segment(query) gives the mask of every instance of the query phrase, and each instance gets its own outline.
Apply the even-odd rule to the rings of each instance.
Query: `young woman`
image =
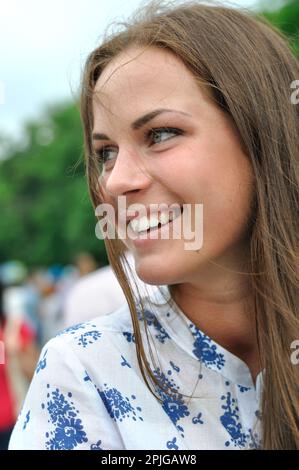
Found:
[[[120,197],[126,197],[125,221],[132,236],[120,237],[120,222],[116,220],[117,238],[105,238],[110,260],[129,303],[114,313],[68,329],[46,345],[10,443],[10,449],[46,448],[52,449],[298,449],[299,389],[299,367],[291,360],[292,344],[299,336],[298,268],[299,182],[298,154],[299,108],[291,98],[293,81],[299,78],[299,65],[285,39],[265,22],[242,12],[228,8],[190,3],[170,5],[154,2],[144,7],[119,31],[105,38],[101,46],[89,55],[83,77],[81,105],[85,139],[87,174],[94,207],[106,202],[118,213]],[[194,249],[186,249],[184,236],[153,239],[149,235],[165,232],[163,226],[173,227],[176,221],[169,222],[167,212],[147,221],[126,209],[140,203],[148,210],[152,204],[163,204],[170,208],[175,203],[180,209],[177,219],[183,223],[187,212],[194,229],[198,204],[203,206],[201,230],[203,243]],[[160,293],[134,296],[127,280],[123,243],[133,252],[137,276],[147,283],[159,286]]]

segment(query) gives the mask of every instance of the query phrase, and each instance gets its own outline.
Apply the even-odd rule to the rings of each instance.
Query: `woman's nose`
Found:
[[[108,170],[106,173],[104,172],[101,183],[102,183],[106,192],[111,196],[116,197],[124,194],[130,191],[143,190],[149,186],[153,178],[148,173],[140,157],[130,152],[119,152],[114,165],[112,169]]]

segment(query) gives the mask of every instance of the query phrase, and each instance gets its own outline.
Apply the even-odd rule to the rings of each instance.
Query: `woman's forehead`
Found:
[[[119,93],[120,88],[131,94],[144,90],[154,90],[160,88],[164,88],[168,89],[172,86],[177,86],[181,87],[188,79],[192,81],[193,76],[188,70],[180,59],[170,52],[152,47],[144,51],[140,48],[130,52],[124,51],[112,60],[105,68],[97,81],[94,91],[104,93],[108,96],[114,92]]]

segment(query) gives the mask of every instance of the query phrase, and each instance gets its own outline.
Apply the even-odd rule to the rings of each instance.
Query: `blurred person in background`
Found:
[[[28,274],[25,282],[23,286],[24,290],[24,302],[26,319],[28,320],[30,325],[34,330],[36,334],[36,339],[39,347],[43,346],[42,341],[42,324],[39,313],[39,308],[41,296],[36,279],[37,273],[33,270],[28,270]]]
[[[98,266],[97,265],[96,261],[93,256],[89,253],[85,252],[81,252],[83,253],[78,253],[75,259],[75,264],[78,270],[80,278],[96,270]]]
[[[19,405],[23,397],[17,398],[18,393],[16,389],[16,375],[15,364],[18,363],[20,372],[24,377],[28,384],[32,378],[36,364],[38,359],[39,351],[35,343],[36,336],[34,330],[24,321],[24,317],[8,318],[4,315],[3,300],[4,287],[0,278],[0,340],[4,345],[4,363],[0,362],[0,450],[6,450],[11,432],[16,420],[16,417],[19,410]]]
[[[110,264],[96,270],[80,278],[69,291],[66,297],[63,312],[63,327],[66,328],[79,323],[91,320],[96,317],[111,313],[127,303],[126,298],[114,272]],[[131,252],[126,249],[126,257],[132,271],[135,272],[134,258]],[[147,289],[152,288],[154,291],[156,287],[145,283],[135,275],[134,280],[140,288],[146,285]],[[129,270],[128,274],[131,279],[132,275]]]
[[[79,276],[79,271],[75,266],[69,265],[64,267],[57,264],[51,266],[40,274],[39,287],[41,294],[41,298],[39,308],[39,313],[42,324],[42,344],[45,344],[50,338],[58,333],[64,328],[63,313],[65,300],[69,291],[78,278]]]
[[[5,288],[3,295],[3,306],[6,316],[11,319],[13,324],[25,322],[32,328],[36,335],[37,340],[40,344],[41,332],[41,325],[38,312],[38,307],[40,299],[40,294],[36,285],[35,285],[33,273],[29,273],[27,268],[22,262],[15,260],[2,264],[1,269],[1,278]]]

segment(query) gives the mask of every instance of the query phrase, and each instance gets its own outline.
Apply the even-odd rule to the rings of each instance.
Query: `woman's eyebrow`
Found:
[[[131,124],[131,129],[134,130],[138,130],[141,128],[157,116],[163,113],[177,113],[192,117],[189,113],[177,110],[170,109],[164,108],[161,108],[154,110],[138,118]],[[92,136],[93,140],[110,140],[110,138],[104,134],[96,132]]]

